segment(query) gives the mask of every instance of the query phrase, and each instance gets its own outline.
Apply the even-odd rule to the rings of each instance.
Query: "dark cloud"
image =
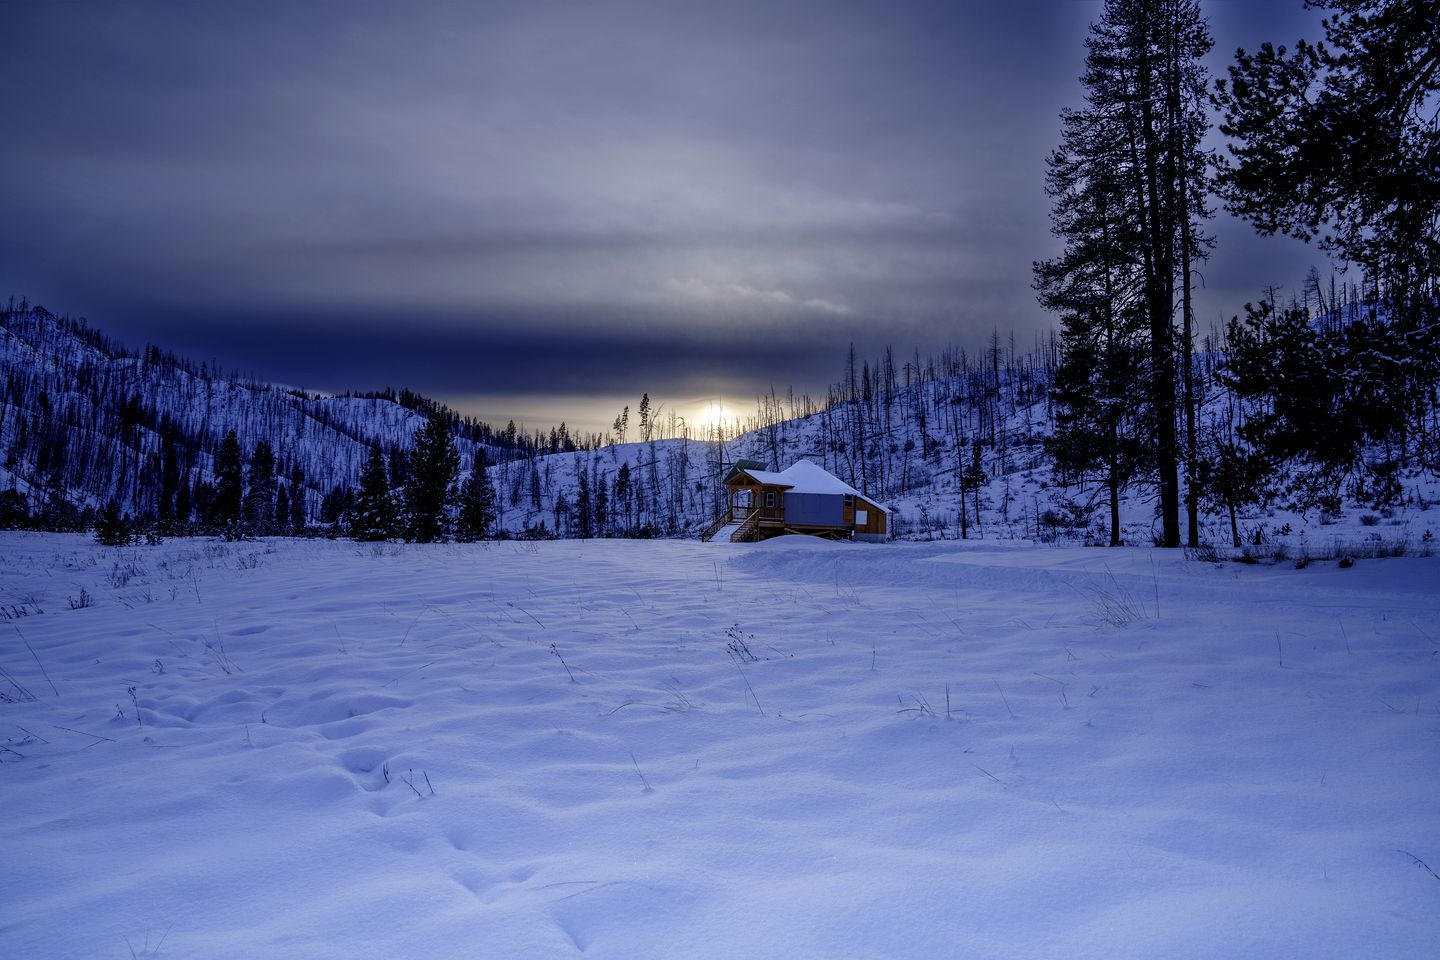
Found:
[[[180,315],[155,310],[132,320],[148,338],[200,360],[213,360],[236,373],[259,375],[292,385],[328,391],[377,389],[426,382],[433,396],[470,398],[544,395],[638,397],[641,392],[677,397],[726,395],[751,399],[774,384],[781,393],[793,379],[830,380],[851,331],[843,321],[810,314],[808,324],[698,324],[678,329],[652,318],[648,323],[617,317],[599,325],[567,325],[559,315],[541,324],[513,325],[482,317],[391,314],[337,316],[328,314],[228,315],[211,311]],[[834,339],[817,349],[815,332],[828,332]]]
[[[7,2],[0,2],[0,116],[5,116],[5,149],[0,152],[0,286],[90,318],[121,338],[148,339],[280,379],[334,389],[384,381],[438,394],[506,396],[643,390],[676,396],[785,383],[820,391],[852,338],[862,350],[978,343],[993,327],[1025,336],[1050,325],[1030,291],[1030,261],[1053,253],[1041,180],[1063,106],[1077,102],[1085,26],[1099,11],[1095,2],[791,3],[344,3]],[[1200,316],[1231,312],[1266,285],[1297,283],[1317,255],[1221,220]],[[1301,35],[1315,17],[1294,4],[1211,3],[1220,68],[1233,47]]]

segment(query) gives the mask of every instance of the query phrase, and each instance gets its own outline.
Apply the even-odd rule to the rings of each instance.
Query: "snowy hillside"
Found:
[[[234,430],[246,455],[262,439],[276,451],[286,483],[298,474],[310,519],[318,514],[322,496],[337,487],[352,484],[362,470],[371,444],[404,449],[426,416],[390,399],[320,396],[227,375],[190,364],[151,348],[138,355],[115,345],[88,327],[38,309],[0,310],[0,364],[5,380],[0,402],[0,489],[12,484],[38,508],[53,496],[79,507],[101,505],[112,496],[134,514],[152,513],[166,445],[170,445],[186,483],[199,483],[212,477],[215,448],[227,431]],[[462,436],[457,438],[467,469],[476,444]]]
[[[581,498],[579,475],[585,472],[593,508],[603,484],[611,517],[602,527],[611,535],[696,535],[724,509],[723,476],[736,459],[753,459],[778,469],[806,457],[889,506],[892,533],[903,540],[975,539],[1104,544],[1106,537],[1106,490],[1097,480],[1060,482],[1044,444],[1053,429],[1048,367],[1013,357],[1006,366],[967,370],[965,361],[931,369],[888,392],[877,388],[869,400],[835,398],[821,411],[794,417],[764,397],[734,437],[712,431],[705,439],[668,439],[513,460],[490,469],[502,506],[499,528],[513,535],[535,530],[542,522],[548,532],[577,537],[576,506]],[[1272,556],[1277,547],[1296,558],[1346,553],[1431,552],[1440,533],[1440,475],[1418,468],[1405,474],[1403,505],[1381,509],[1359,499],[1353,485],[1337,513],[1288,507],[1283,498],[1241,509],[1236,530],[1259,556]],[[1157,534],[1153,488],[1137,483],[1121,496],[1122,538],[1128,544],[1149,545]],[[1207,356],[1200,361],[1208,388],[1199,414],[1204,425],[1233,416],[1228,400],[1215,385],[1218,358]],[[1232,539],[1228,517],[1212,509],[1201,513],[1202,542],[1225,547]],[[613,492],[623,468],[627,477],[625,498]]]
[[[78,535],[0,533],[0,549],[0,835],[8,866],[0,875],[0,956],[73,960],[102,957],[225,958],[515,957],[879,958],[1430,958],[1440,937],[1440,822],[1432,811],[1440,762],[1440,603],[1433,560],[1399,559],[1297,569],[1193,563],[1174,551],[1037,549],[993,542],[855,545],[786,538],[755,545],[609,541],[408,546],[289,540],[234,545],[181,539],[151,549],[107,550]]]

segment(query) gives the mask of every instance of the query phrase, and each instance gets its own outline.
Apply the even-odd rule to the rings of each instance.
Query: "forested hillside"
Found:
[[[115,499],[127,513],[173,522],[178,527],[204,521],[213,493],[216,457],[224,438],[232,430],[247,461],[262,442],[271,450],[281,527],[300,529],[325,521],[325,497],[357,478],[372,445],[403,450],[432,411],[447,415],[467,465],[479,445],[493,451],[518,445],[513,434],[496,436],[486,425],[460,418],[417,396],[392,393],[357,396],[322,396],[267,384],[188,362],[152,346],[138,352],[120,346],[86,324],[22,302],[0,310],[0,366],[4,379],[0,402],[0,489],[9,489],[8,512],[24,509],[43,526],[62,530],[86,523],[86,514]]]
[[[1077,463],[1080,443],[1062,384],[1068,361],[1059,338],[1049,338],[1025,351],[996,335],[984,349],[900,360],[891,351],[871,363],[849,356],[842,376],[807,416],[795,398],[760,397],[752,414],[731,433],[713,427],[704,435],[516,458],[489,469],[499,496],[498,529],[514,534],[574,536],[663,536],[695,533],[723,509],[723,473],[736,459],[755,459],[777,469],[806,457],[891,507],[891,531],[905,538],[1012,538],[1149,544],[1162,541],[1163,529],[1143,424],[1130,425],[1133,452],[1125,475],[1109,473],[1105,459]],[[1440,497],[1437,408],[1433,400],[1417,408],[1391,442],[1344,435],[1339,417],[1324,418],[1307,445],[1285,429],[1296,409],[1338,410],[1359,390],[1326,373],[1357,361],[1333,341],[1349,338],[1356,350],[1367,350],[1363,335],[1384,313],[1354,285],[1313,281],[1290,300],[1253,306],[1246,318],[1201,337],[1189,365],[1195,400],[1196,461],[1184,473],[1193,477],[1200,541],[1223,546],[1262,545],[1294,536],[1355,536],[1354,526],[1413,526],[1417,541],[1435,526],[1424,514]],[[1331,347],[1296,358],[1256,330],[1280,317]]]

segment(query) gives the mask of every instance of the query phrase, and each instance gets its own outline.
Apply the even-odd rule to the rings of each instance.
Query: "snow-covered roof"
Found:
[[[761,484],[768,485],[792,486],[786,479],[784,472],[770,471],[754,469],[745,469],[744,473]]]
[[[837,495],[850,495],[863,498],[884,513],[889,513],[885,507],[807,459],[802,459],[783,471],[769,471],[748,469],[744,472],[762,485],[772,485],[785,487],[794,493]]]

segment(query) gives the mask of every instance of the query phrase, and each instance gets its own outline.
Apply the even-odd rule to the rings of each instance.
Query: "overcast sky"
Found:
[[[0,294],[24,295],[137,346],[145,341],[280,382],[327,390],[408,386],[488,419],[601,426],[643,392],[682,412],[717,394],[746,405],[769,386],[816,392],[839,376],[848,341],[864,353],[981,345],[993,327],[1026,343],[1051,324],[1030,290],[1031,261],[1054,254],[1043,187],[1043,158],[1058,142],[1060,108],[1079,104],[1085,30],[1100,4],[1083,0],[952,0],[948,3],[742,2],[199,2],[195,0],[0,0]],[[1198,312],[1203,322],[1226,317],[1268,285],[1297,286],[1321,255],[1289,240],[1260,238],[1221,215]],[[1301,0],[1210,0],[1217,73],[1237,47],[1318,34]]]

